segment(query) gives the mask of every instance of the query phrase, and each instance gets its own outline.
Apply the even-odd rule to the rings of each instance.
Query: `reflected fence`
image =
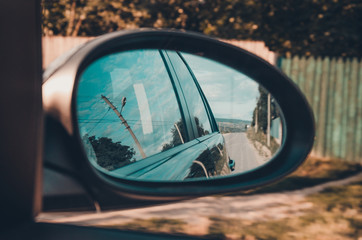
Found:
[[[288,58],[277,58],[276,54],[268,49],[263,42],[255,41],[223,40],[224,41],[245,49],[257,55],[272,64],[277,66],[299,86],[301,90],[306,96],[313,110],[316,122],[316,136],[315,145],[311,154],[318,157],[337,158],[362,162],[362,60],[355,58],[329,58],[296,56]],[[48,37],[43,37],[43,67],[46,68],[50,62],[63,53],[78,45],[93,39],[93,37],[71,37],[52,36]]]

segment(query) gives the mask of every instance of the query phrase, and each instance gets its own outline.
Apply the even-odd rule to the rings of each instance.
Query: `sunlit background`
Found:
[[[96,213],[43,213],[38,221],[60,222],[125,229],[159,232],[167,232],[214,237],[224,239],[362,239],[361,181],[362,143],[362,2],[358,0],[306,0],[302,1],[288,0],[217,0],[213,1],[203,0],[107,0],[101,1],[87,0],[42,0],[43,24],[43,61],[45,67],[57,56],[75,46],[102,34],[119,30],[146,27],[186,29],[206,34],[249,50],[279,68],[297,84],[306,96],[314,112],[317,130],[316,140],[311,156],[301,168],[285,179],[275,184],[248,192],[233,193],[226,196],[208,197],[169,205],[133,210]],[[244,97],[226,89],[215,94],[228,93],[225,98]],[[252,120],[251,109],[245,116],[227,116]],[[259,92],[249,92],[249,101],[255,101]],[[208,72],[196,72],[201,80]],[[192,56],[185,56],[192,63]]]

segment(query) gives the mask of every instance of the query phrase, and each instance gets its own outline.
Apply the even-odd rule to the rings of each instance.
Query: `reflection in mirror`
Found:
[[[214,61],[190,54],[184,53],[182,55],[194,74],[209,104],[218,126],[219,131],[223,135],[228,154],[235,164],[235,171],[232,173],[241,173],[255,168],[268,162],[279,149],[282,142],[282,127],[281,112],[276,102],[266,89],[245,75],[233,69]]]
[[[210,178],[253,170],[269,161],[282,145],[282,116],[277,104],[271,95],[257,83],[243,74],[222,64],[194,55],[165,50],[134,50],[107,55],[90,64],[80,76],[76,101],[76,110],[80,136],[87,156],[92,165],[99,170],[111,175],[123,178],[152,181],[179,181],[198,178]]]

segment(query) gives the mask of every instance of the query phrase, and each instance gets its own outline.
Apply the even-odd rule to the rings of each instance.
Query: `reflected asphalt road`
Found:
[[[264,163],[263,162],[262,158],[258,155],[257,151],[253,146],[246,136],[246,133],[239,132],[241,133],[231,133],[223,134],[226,143],[226,147],[230,158],[235,161],[235,169],[232,173],[238,173],[253,169]]]

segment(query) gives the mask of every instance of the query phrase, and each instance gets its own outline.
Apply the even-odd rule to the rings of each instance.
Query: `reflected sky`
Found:
[[[258,98],[260,94],[258,90],[259,84],[254,81],[245,75],[231,68],[217,62],[198,56],[186,53],[182,53],[183,56],[196,77],[206,97],[215,117],[218,118],[222,118],[237,119],[251,121]]]

